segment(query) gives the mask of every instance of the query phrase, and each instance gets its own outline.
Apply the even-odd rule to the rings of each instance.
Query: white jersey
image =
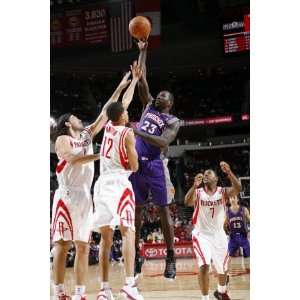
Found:
[[[221,187],[218,187],[213,195],[208,195],[204,188],[200,188],[196,189],[196,196],[195,207],[192,222],[194,224],[194,228],[198,231],[204,233],[214,234],[224,230],[223,228],[226,214],[225,211],[225,189]]]
[[[132,172],[128,167],[128,158],[126,149],[125,144],[125,140],[126,136],[131,129],[127,127],[123,126],[114,126],[110,120],[106,125],[101,146],[100,155],[100,176],[107,175],[114,175],[112,174],[121,175],[125,175],[129,177]]]
[[[60,159],[58,164],[56,168],[56,173],[58,182],[60,187],[75,188],[81,188],[85,189],[90,190],[93,181],[94,173],[94,163],[92,162],[84,164],[72,165],[68,163],[65,159]],[[93,148],[91,134],[89,128],[85,128],[81,133],[79,139],[77,139],[70,137],[70,144],[73,148],[72,153],[77,155],[80,154],[86,155],[89,154],[93,154]]]

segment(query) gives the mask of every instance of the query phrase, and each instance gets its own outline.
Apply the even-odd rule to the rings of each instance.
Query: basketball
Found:
[[[145,17],[141,16],[136,16],[130,21],[129,26],[129,31],[131,35],[135,38],[139,40],[145,39],[147,40],[151,31],[151,24],[149,20]]]

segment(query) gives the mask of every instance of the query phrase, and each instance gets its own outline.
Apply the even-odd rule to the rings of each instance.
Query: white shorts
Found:
[[[123,175],[106,175],[104,176],[100,176],[95,184],[94,191],[94,197],[95,211],[93,219],[93,229],[97,231],[100,227],[109,226],[113,229],[117,226],[121,225],[135,230],[135,198],[131,183],[128,179],[128,177]]]
[[[228,250],[228,242],[227,237],[224,231],[219,232],[214,234],[207,234],[197,231],[199,230],[194,229],[192,233],[193,247],[196,257],[199,268],[205,264],[210,265],[212,260],[212,262],[218,274],[224,274],[228,269],[228,257],[229,259]]]
[[[92,220],[93,206],[90,191],[85,191],[81,189],[64,189],[60,188],[55,192],[52,211],[52,226],[51,224],[52,241],[55,242],[60,240],[69,241],[76,241],[89,242],[92,226]]]

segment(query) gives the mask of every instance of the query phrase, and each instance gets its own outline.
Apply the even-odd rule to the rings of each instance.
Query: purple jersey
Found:
[[[241,205],[239,209],[235,214],[231,209],[232,208],[228,208],[227,213],[227,215],[229,223],[230,235],[240,234],[246,236],[247,236],[247,230],[246,221],[244,213],[244,209]]]
[[[146,108],[142,115],[139,123],[137,129],[152,135],[161,136],[166,126],[172,124],[178,120],[175,116],[165,113],[161,113],[157,110],[153,104],[149,104]],[[146,158],[150,160],[160,159],[161,148],[152,145],[145,141],[138,135],[136,138],[136,148],[138,155],[139,159]]]

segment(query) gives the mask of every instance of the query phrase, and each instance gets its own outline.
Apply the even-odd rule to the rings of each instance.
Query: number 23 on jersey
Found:
[[[157,127],[157,125],[153,124],[146,120],[145,119],[143,126],[140,128],[144,131],[150,134],[154,134],[155,131]]]

